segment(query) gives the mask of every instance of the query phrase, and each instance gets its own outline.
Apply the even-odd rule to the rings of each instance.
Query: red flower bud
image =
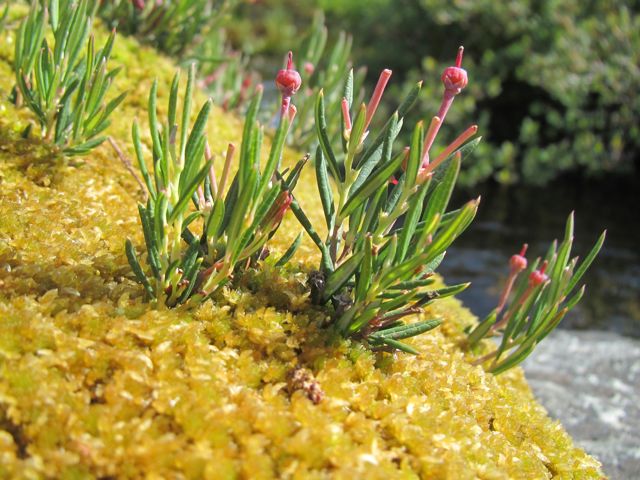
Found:
[[[441,78],[445,88],[445,90],[454,95],[460,93],[463,88],[465,88],[468,82],[467,71],[461,68],[462,57],[464,49],[460,46],[456,60],[456,65],[448,67],[444,70]]]
[[[529,277],[529,285],[533,287],[537,286],[547,281],[549,277],[544,273],[549,262],[545,261],[540,269],[532,272]]]
[[[276,85],[284,97],[290,97],[298,91],[302,82],[300,74],[293,68],[292,52],[288,52],[288,57],[287,68],[279,70],[275,82]]]
[[[520,253],[512,256],[510,260],[510,265],[511,269],[515,274],[527,268],[527,260],[524,256],[529,245],[524,244],[522,248]]]

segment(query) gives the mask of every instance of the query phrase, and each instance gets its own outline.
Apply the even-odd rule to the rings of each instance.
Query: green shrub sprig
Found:
[[[195,72],[192,66],[189,74],[179,126],[178,121],[178,99],[179,77],[175,76],[171,88],[166,122],[159,122],[156,110],[157,82],[151,89],[148,111],[153,155],[153,171],[147,169],[138,125],[133,126],[133,141],[139,166],[148,194],[147,204],[138,207],[146,244],[146,259],[151,270],[149,274],[144,272],[131,241],[126,242],[127,256],[138,281],[144,286],[148,296],[170,307],[188,303],[196,304],[208,298],[231,280],[234,273],[247,267],[247,261],[258,260],[266,243],[276,231],[291,201],[290,191],[294,188],[304,162],[299,162],[286,178],[276,179],[287,134],[293,115],[283,117],[277,129],[264,169],[259,168],[263,133],[256,120],[263,89],[258,88],[252,100],[246,117],[237,171],[233,177],[231,170],[235,147],[229,144],[222,173],[218,181],[212,164],[213,159],[207,145],[205,130],[212,101],[204,103],[190,131],[188,125],[191,111]],[[199,224],[199,235],[191,230]]]
[[[473,200],[457,210],[445,212],[458,175],[462,158],[474,148],[478,140],[463,144],[477,131],[472,127],[433,160],[429,160],[429,150],[442,120],[435,116],[426,135],[421,122],[415,126],[410,147],[397,150],[394,144],[403,125],[404,117],[418,97],[422,85],[418,83],[382,128],[374,136],[368,129],[392,72],[384,70],[368,104],[359,105],[352,123],[353,76],[350,72],[345,84],[341,118],[327,119],[323,91],[318,93],[315,109],[315,122],[319,145],[315,157],[317,182],[328,233],[323,241],[295,201],[291,204],[293,210],[322,253],[322,262],[318,272],[311,277],[312,298],[318,304],[333,303],[335,310],[335,327],[342,336],[361,338],[373,347],[418,353],[413,347],[400,341],[439,326],[438,318],[405,325],[402,318],[419,312],[433,300],[454,294],[466,288],[467,284],[435,289],[433,275],[449,246],[466,228],[475,216],[479,200]],[[339,146],[332,144],[328,132],[329,121],[343,133]],[[401,172],[397,181],[389,183],[397,172]],[[447,110],[455,94],[447,99]]]
[[[115,38],[115,30],[111,33],[102,49],[96,50],[91,30],[94,12],[88,0],[48,0],[46,6],[37,1],[33,3],[27,16],[20,25],[16,40],[14,66],[18,91],[27,107],[31,109],[38,119],[45,139],[52,142],[67,156],[83,155],[102,143],[106,138],[103,133],[110,123],[109,117],[125,97],[125,92],[106,103],[107,93],[119,69],[108,70],[107,66]],[[49,38],[53,39],[51,46]]]
[[[600,250],[604,242],[606,232],[602,233],[593,247],[582,262],[578,265],[578,257],[571,258],[571,250],[573,239],[574,218],[572,212],[567,219],[564,240],[558,245],[555,240],[548,250],[543,260],[539,258],[527,268],[527,261],[524,256],[526,244],[519,254],[513,256],[510,262],[511,270],[497,307],[467,335],[470,348],[474,347],[484,338],[500,335],[502,336],[499,346],[486,355],[476,360],[476,364],[484,364],[489,361],[488,370],[497,375],[520,363],[531,353],[537,344],[549,334],[581,299],[585,290],[585,284],[578,288],[580,281]]]

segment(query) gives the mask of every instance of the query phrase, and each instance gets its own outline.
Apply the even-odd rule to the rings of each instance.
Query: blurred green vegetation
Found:
[[[236,47],[264,60],[255,65],[269,65],[268,57],[281,59],[284,52],[299,45],[303,40],[314,10],[318,8],[325,10],[330,32],[346,31],[353,35],[354,66],[367,65],[372,83],[382,68],[393,68],[392,87],[386,97],[388,108],[395,108],[398,97],[419,79],[426,80],[420,104],[414,113],[428,119],[437,111],[442,89],[439,79],[442,69],[453,62],[458,45],[463,44],[466,50],[463,66],[469,71],[470,85],[457,99],[447,119],[442,141],[449,141],[467,126],[470,118],[476,121],[485,140],[472,161],[465,165],[461,181],[470,184],[491,178],[503,183],[544,184],[564,173],[591,176],[637,173],[640,161],[640,1],[514,0],[499,2],[487,0],[350,0],[318,0],[314,2],[295,2],[291,0],[263,0],[241,4],[231,27],[231,37]]]

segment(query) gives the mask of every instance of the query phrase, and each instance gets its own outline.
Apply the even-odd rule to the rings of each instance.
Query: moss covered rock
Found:
[[[476,320],[455,300],[443,300],[424,315],[444,318],[443,327],[413,340],[420,356],[373,353],[356,344],[329,337],[325,312],[310,305],[305,284],[306,273],[318,260],[312,244],[306,240],[290,267],[276,271],[267,260],[265,268],[242,279],[241,286],[194,310],[153,310],[145,303],[142,288],[135,283],[124,253],[124,238],[143,245],[136,206],[142,192],[106,143],[77,165],[70,165],[37,139],[37,127],[26,140],[21,134],[32,119],[29,111],[16,108],[6,100],[12,85],[12,33],[4,32],[0,41],[0,478],[385,478],[600,478],[599,462],[575,447],[561,425],[549,419],[534,399],[519,368],[497,378],[470,364],[460,346],[462,328]],[[144,124],[146,97],[154,76],[159,78],[161,96],[166,94],[175,65],[131,40],[119,37],[112,60],[124,66],[116,87],[130,91],[109,132],[130,153],[129,128],[134,117]],[[215,152],[240,137],[240,120],[216,110],[209,123],[209,138]],[[313,184],[312,169],[307,169],[296,194],[310,215],[322,215]],[[269,247],[282,253],[301,229],[291,215]],[[289,151],[287,161],[292,162],[299,156]]]

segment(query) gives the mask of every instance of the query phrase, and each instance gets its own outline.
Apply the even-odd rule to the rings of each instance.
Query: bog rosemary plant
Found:
[[[46,2],[34,1],[27,16],[20,25],[16,40],[14,66],[18,91],[24,102],[36,115],[42,130],[42,136],[56,145],[66,156],[83,155],[107,139],[102,134],[110,124],[109,117],[125,97],[126,92],[107,102],[106,97],[118,69],[108,70],[107,66],[115,38],[115,30],[111,33],[102,49],[96,51],[91,30],[94,9],[88,0],[50,0]]]
[[[146,245],[146,259],[151,271],[147,274],[142,267],[131,241],[126,241],[126,254],[137,279],[144,287],[149,297],[171,308],[181,304],[197,304],[208,298],[231,280],[233,275],[262,257],[264,246],[277,229],[291,201],[291,191],[297,181],[303,162],[298,163],[285,178],[277,175],[287,133],[295,111],[293,105],[283,116],[276,131],[264,170],[259,169],[263,132],[256,119],[263,89],[258,88],[252,99],[246,116],[237,172],[233,177],[231,169],[236,146],[228,145],[219,181],[213,168],[213,157],[207,146],[205,129],[212,102],[208,100],[200,110],[193,126],[189,129],[194,84],[195,68],[190,68],[179,125],[178,120],[178,100],[179,78],[176,74],[171,86],[167,121],[160,123],[156,110],[157,83],[153,84],[150,94],[148,111],[153,157],[153,172],[147,170],[138,124],[133,124],[132,136],[138,163],[148,195],[147,203],[138,207]]]
[[[454,211],[446,212],[450,196],[456,182],[462,158],[474,148],[479,139],[464,144],[476,131],[475,127],[470,128],[431,161],[429,155],[433,140],[455,95],[466,85],[466,72],[460,68],[461,50],[457,65],[443,75],[445,90],[442,108],[425,134],[421,122],[415,126],[410,147],[396,149],[394,144],[403,124],[403,119],[417,98],[422,84],[418,83],[375,136],[368,131],[392,71],[383,71],[369,102],[356,107],[355,118],[352,123],[353,76],[349,76],[345,85],[341,117],[327,119],[323,91],[318,92],[315,108],[316,130],[320,146],[315,155],[316,176],[328,234],[322,240],[296,202],[292,202],[292,209],[322,253],[321,268],[310,277],[313,301],[320,304],[332,302],[335,309],[335,327],[340,334],[362,339],[372,347],[418,353],[413,347],[400,341],[435,328],[440,322],[437,318],[404,325],[402,318],[418,313],[432,301],[462,291],[468,283],[434,290],[433,273],[442,260],[447,248],[466,228],[475,216],[479,200],[474,200]],[[343,135],[338,145],[330,141],[328,122],[338,122]]]
[[[475,363],[486,365],[488,370],[495,374],[501,373],[523,361],[533,350],[537,344],[556,328],[564,317],[581,299],[585,290],[585,285],[578,287],[581,279],[597,255],[604,242],[606,232],[603,232],[591,250],[582,262],[578,263],[578,257],[570,258],[573,239],[574,220],[572,212],[567,219],[564,240],[559,244],[554,240],[543,259],[538,258],[527,268],[528,263],[524,255],[528,245],[524,245],[520,253],[510,257],[510,272],[500,298],[498,306],[474,329],[469,333],[468,340],[470,348],[474,348],[484,338],[502,335],[499,346],[486,355],[477,359]]]

